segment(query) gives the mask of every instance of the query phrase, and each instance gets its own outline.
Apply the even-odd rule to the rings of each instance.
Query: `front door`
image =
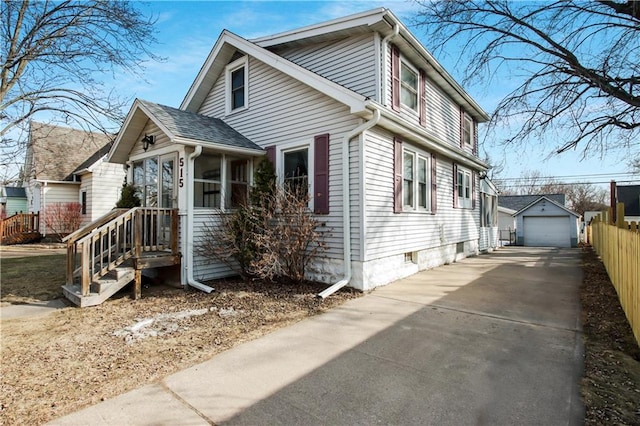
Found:
[[[176,154],[150,157],[133,163],[133,181],[135,185],[143,207],[154,207],[172,209],[177,207],[177,198],[175,186],[175,158]],[[154,244],[160,244],[169,245],[171,236],[171,218],[169,214],[162,213],[152,217],[146,225],[145,233],[150,233],[150,241]]]

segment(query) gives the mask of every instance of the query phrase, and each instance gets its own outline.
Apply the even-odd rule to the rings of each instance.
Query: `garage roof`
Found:
[[[533,206],[544,200],[545,200],[567,212],[568,213],[577,217],[580,217],[580,215],[568,209],[562,205],[549,198],[546,196],[538,196],[538,198],[526,206],[522,208],[512,215],[516,216],[527,210]]]

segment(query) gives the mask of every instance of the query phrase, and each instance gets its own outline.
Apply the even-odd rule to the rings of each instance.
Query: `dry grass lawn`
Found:
[[[313,315],[320,313],[359,295],[356,291],[344,290],[320,303],[313,296],[324,287],[307,284],[299,286],[281,285],[247,284],[237,281],[213,283],[217,291],[210,294],[161,286],[143,287],[143,298],[136,301],[130,300],[128,286],[121,294],[97,307],[82,309],[71,307],[43,316],[2,321],[2,362],[0,366],[0,425],[33,425],[40,424],[140,386],[207,359],[222,351]],[[2,262],[2,304],[27,302],[59,296],[60,275],[64,270],[64,256],[45,256],[27,259],[7,259]]]

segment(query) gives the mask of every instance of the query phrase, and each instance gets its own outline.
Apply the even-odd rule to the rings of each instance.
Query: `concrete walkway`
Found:
[[[271,425],[405,424],[426,425],[582,425],[583,411],[578,388],[582,370],[582,350],[578,291],[582,276],[579,250],[521,248],[501,249],[498,253],[480,256],[418,274],[375,291],[338,308],[222,353],[210,360],[123,395],[52,422],[61,425],[80,424],[105,425],[200,425],[214,424]]]

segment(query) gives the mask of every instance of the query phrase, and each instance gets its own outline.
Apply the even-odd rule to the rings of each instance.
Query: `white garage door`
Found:
[[[525,217],[523,219],[524,223],[523,230],[525,246],[556,247],[571,247],[569,220],[569,216],[537,217]]]

